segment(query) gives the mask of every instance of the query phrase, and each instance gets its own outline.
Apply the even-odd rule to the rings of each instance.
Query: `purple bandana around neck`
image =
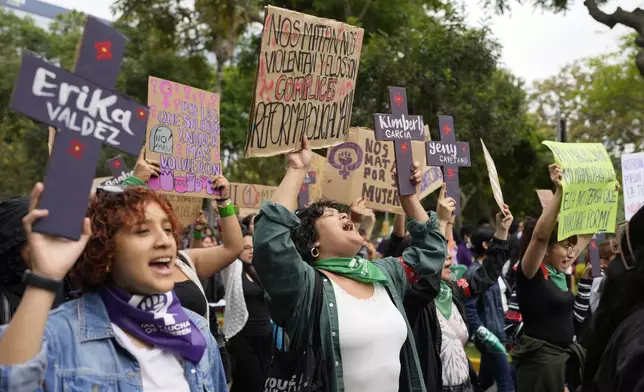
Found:
[[[206,342],[200,330],[190,319],[182,307],[174,291],[146,296],[130,295],[114,286],[103,289],[100,294],[107,309],[111,322],[143,342],[179,355],[195,364],[199,362],[203,355],[206,348]]]

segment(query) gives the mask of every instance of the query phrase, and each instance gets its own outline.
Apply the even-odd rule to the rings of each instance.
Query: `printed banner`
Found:
[[[220,142],[219,98],[216,94],[181,84],[150,76],[148,87],[148,103],[150,110],[146,147],[146,157],[160,162],[160,177],[151,177],[147,185],[155,191],[202,198],[217,198],[218,194],[210,180],[221,173]]]
[[[245,157],[262,157],[278,155],[298,150],[301,145],[302,134],[305,133],[313,149],[329,147],[345,141],[348,135],[364,30],[356,27],[332,20],[320,18],[276,7],[268,6],[266,10],[255,88],[251,110]]]
[[[501,210],[503,211],[504,200],[502,192],[499,181],[498,175],[494,161],[486,147],[482,139],[480,139],[482,146],[487,169],[495,201]]]
[[[375,210],[396,213],[403,213],[397,189],[394,183],[394,173],[396,165],[394,155],[394,144],[390,141],[377,141],[372,130],[364,128],[350,128],[348,141],[332,148],[328,152],[323,184],[323,196],[348,205],[359,197],[366,197],[366,206]],[[442,174],[440,168],[426,165],[424,157],[424,141],[412,141],[412,149],[415,159],[420,162],[423,173],[420,194],[421,199],[442,186]]]
[[[230,183],[231,197],[233,204],[241,209],[259,209],[265,200],[270,200],[277,189],[277,186],[269,186],[252,184],[236,183]]]
[[[626,220],[630,220],[635,213],[644,205],[644,153],[636,153],[634,154],[623,154],[621,157],[624,204]]]
[[[610,158],[602,143],[563,143],[548,141],[543,141],[545,145],[552,150],[555,162],[563,169],[563,194],[559,219],[558,239],[563,240],[573,235],[586,234],[594,234],[600,232],[615,233],[618,200],[616,186],[616,175]]]
[[[182,225],[187,226],[194,224],[197,219],[202,208],[202,198],[191,197],[173,194],[165,194],[164,196],[172,206],[174,212]]]
[[[549,189],[537,189],[536,191],[542,208],[545,208],[549,203],[554,196],[554,193]]]

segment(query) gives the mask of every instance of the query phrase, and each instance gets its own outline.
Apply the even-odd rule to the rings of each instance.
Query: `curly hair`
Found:
[[[322,199],[309,205],[308,207],[296,210],[296,214],[300,220],[300,225],[291,231],[291,238],[298,252],[304,261],[312,265],[314,261],[311,251],[315,244],[318,238],[318,234],[315,228],[315,223],[324,213],[326,209],[335,209],[340,210],[340,205],[334,201],[326,199]]]
[[[181,240],[181,226],[170,204],[163,196],[143,187],[129,187],[120,193],[103,193],[95,197],[91,202],[88,213],[91,222],[92,234],[84,251],[79,260],[70,272],[74,285],[85,291],[98,291],[109,281],[109,269],[115,260],[116,247],[114,242],[117,232],[125,227],[130,227],[145,219],[145,208],[150,203],[157,202],[168,217],[171,224],[173,236],[177,244],[177,250]]]

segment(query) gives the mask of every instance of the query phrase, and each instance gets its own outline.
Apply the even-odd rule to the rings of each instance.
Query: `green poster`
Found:
[[[563,143],[548,141],[542,142],[553,152],[555,161],[563,170],[563,192],[559,220],[558,237],[560,241],[574,235],[587,234],[594,234],[600,232],[614,233],[616,226],[618,198],[616,174],[609,156],[604,146],[599,143]]]

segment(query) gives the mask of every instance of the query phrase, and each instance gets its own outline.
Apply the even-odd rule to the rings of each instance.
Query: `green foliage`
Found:
[[[410,113],[423,114],[436,139],[437,114],[452,114],[455,119],[458,140],[470,141],[474,166],[460,171],[465,219],[475,220],[482,215],[490,217],[496,211],[479,141],[482,137],[495,159],[507,200],[516,216],[536,213],[540,210],[534,187],[549,187],[546,165],[549,158],[540,142],[543,133],[535,132],[540,123],[527,113],[526,94],[520,81],[497,65],[498,47],[486,29],[470,29],[450,5],[437,0],[374,1],[370,0],[274,0],[271,4],[363,26],[365,33],[352,119],[353,125],[373,127],[373,113],[388,110],[387,85],[407,86]],[[118,90],[144,102],[147,97],[148,74],[221,93],[222,149],[226,175],[233,181],[277,185],[283,175],[283,157],[242,160],[257,64],[258,37],[250,33],[252,24],[262,20],[264,0],[196,0],[194,9],[179,0],[117,0],[113,6],[123,16],[113,25],[129,38],[126,54],[117,86]],[[20,62],[17,52],[28,49],[71,69],[83,21],[82,14],[70,14],[57,21],[50,34],[17,17],[0,15],[0,63],[4,71],[0,77],[2,106],[0,110],[0,172],[11,173],[11,179],[0,192],[0,198],[27,192],[35,181],[41,179],[47,158],[46,145],[47,132],[8,108],[8,101]],[[117,151],[103,148],[103,158],[115,156]],[[105,165],[100,161],[97,176],[107,175]],[[135,157],[126,157],[128,164],[133,166]],[[427,200],[427,206],[432,208],[436,200]]]
[[[567,118],[569,135],[572,140],[587,142],[603,142],[614,157],[618,158],[628,145],[632,143],[636,152],[644,147],[642,136],[642,118],[644,118],[644,92],[641,88],[641,77],[634,61],[637,51],[630,36],[625,36],[623,46],[616,52],[577,61],[563,68],[559,74],[535,84],[533,88],[532,97],[541,126],[555,129],[556,115],[558,110]]]

